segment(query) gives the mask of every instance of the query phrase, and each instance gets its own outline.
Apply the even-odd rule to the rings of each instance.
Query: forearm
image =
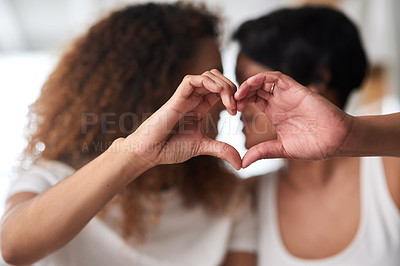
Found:
[[[136,165],[127,160],[125,151],[114,147],[108,150],[69,177],[37,196],[14,207],[5,217],[2,224],[2,249],[4,258],[10,253],[14,259],[13,263],[31,263],[62,247],[78,234],[89,221],[123,188],[146,169],[145,165]],[[140,163],[140,159],[132,157],[133,161]]]
[[[400,113],[395,113],[397,114],[374,116],[366,116],[354,117],[353,124],[349,133],[339,152],[343,156],[391,156],[400,157]]]

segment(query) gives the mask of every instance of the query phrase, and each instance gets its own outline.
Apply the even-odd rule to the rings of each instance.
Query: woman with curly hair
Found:
[[[222,68],[217,43],[217,18],[204,9],[180,3],[176,4],[148,4],[132,6],[114,12],[96,24],[65,53],[43,87],[40,96],[30,109],[29,143],[25,151],[25,163],[30,160],[30,165],[20,169],[10,189],[6,212],[2,220],[1,246],[3,258],[11,264],[71,265],[253,265],[255,243],[253,218],[248,206],[245,193],[238,179],[224,167],[221,160],[212,156],[226,160],[236,168],[241,166],[240,156],[232,146],[214,140],[216,135],[215,126],[221,104],[232,114],[236,114],[236,104],[233,98],[235,86],[221,74]]]

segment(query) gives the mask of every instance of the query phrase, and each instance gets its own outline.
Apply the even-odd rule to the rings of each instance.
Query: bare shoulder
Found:
[[[387,183],[392,197],[399,210],[400,210],[400,158],[390,157],[384,157],[383,160]]]

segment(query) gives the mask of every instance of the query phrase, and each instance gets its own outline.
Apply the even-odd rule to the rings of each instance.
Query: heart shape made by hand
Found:
[[[301,85],[291,78],[279,72],[264,72],[251,77],[241,84],[237,91],[234,84],[217,70],[211,70],[197,76],[186,76],[172,97],[158,110],[141,125],[134,133],[127,137],[128,143],[140,144],[141,148],[136,150],[148,165],[180,163],[198,155],[210,155],[218,157],[228,162],[236,169],[245,168],[255,161],[265,158],[288,158],[314,160],[319,160],[334,156],[343,143],[352,125],[352,118],[320,95]],[[205,116],[220,99],[230,115],[235,115],[237,111],[241,111],[250,103],[254,103],[268,118],[275,128],[277,139],[260,143],[250,148],[242,159],[236,149],[229,144],[215,140],[203,132],[202,125]]]

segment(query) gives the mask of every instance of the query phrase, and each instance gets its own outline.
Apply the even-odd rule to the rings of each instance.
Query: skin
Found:
[[[248,149],[258,144],[268,140],[272,140],[277,138],[275,130],[271,122],[268,118],[262,111],[258,109],[254,103],[250,103],[242,110],[241,119],[244,125],[243,132],[246,137],[245,140],[245,147]],[[260,73],[265,71],[268,69],[266,67],[252,60],[242,53],[239,53],[238,55],[236,67],[236,76],[238,84],[242,84],[247,78],[252,76],[256,73]]]
[[[213,40],[205,40],[202,44],[192,69],[193,74],[205,72],[201,75],[190,75],[185,77],[172,97],[134,132],[126,138],[116,139],[109,149],[70,176],[39,195],[32,193],[17,193],[8,199],[6,210],[1,225],[1,249],[4,260],[11,264],[30,264],[61,248],[77,235],[84,226],[123,188],[148,169],[160,164],[170,164],[183,162],[197,155],[212,155],[223,159],[230,163],[238,170],[241,165],[241,160],[237,151],[229,145],[210,138],[201,130],[204,116],[221,98],[223,106],[232,114],[236,114],[236,103],[232,96],[237,88],[216,69],[221,69],[221,61],[217,46]],[[235,252],[227,255],[225,266],[234,266],[239,264],[254,265],[254,254]],[[191,123],[185,124],[184,130],[178,130],[171,135],[183,118]],[[210,71],[203,72],[212,68],[217,68]]]
[[[237,60],[237,75],[239,84],[242,84],[235,96],[238,101],[238,109],[242,111],[245,128],[246,144],[251,148],[243,160],[244,167],[259,158],[281,157],[307,159],[325,159],[329,157],[362,155],[369,152],[356,145],[360,142],[360,129],[367,130],[368,134],[385,133],[373,126],[377,120],[362,117],[357,121],[352,117],[346,115],[314,92],[321,91],[330,100],[335,102],[336,98],[328,95],[335,95],[319,84],[310,91],[282,74],[267,72],[269,69],[240,53]],[[286,248],[293,256],[309,259],[323,258],[337,254],[348,246],[356,235],[360,219],[360,209],[359,158],[335,158],[323,161],[288,160],[288,167],[279,173],[277,200],[278,219],[281,237]],[[396,158],[383,158],[387,182],[393,200],[400,210],[400,160]],[[255,126],[245,125],[255,117],[263,114],[271,121],[275,128],[277,136],[257,132]],[[304,134],[304,129],[307,129],[306,121],[316,121],[314,134]],[[275,83],[273,95],[269,93],[272,83]],[[251,182],[255,189],[258,181],[254,178]],[[275,117],[283,113],[288,114],[281,119]],[[393,155],[393,147],[384,152]],[[318,115],[313,117],[313,110],[319,110]],[[379,125],[390,126],[383,121]],[[357,137],[353,134],[352,130],[357,130]],[[293,131],[294,135],[284,134]],[[323,131],[327,127],[331,132]],[[398,132],[397,128],[391,134]],[[304,117],[298,115],[306,113]],[[310,150],[310,145],[315,148]],[[331,124],[324,122],[329,120]],[[321,129],[317,125],[323,125]],[[299,141],[299,133],[302,137]]]
[[[206,69],[216,69],[222,73],[223,69],[219,51],[218,47],[213,40],[206,40],[200,49],[198,57],[194,60],[197,64],[192,65],[192,73],[196,74],[200,74]],[[207,137],[211,139],[215,139],[218,134],[218,130],[217,126],[220,116],[220,112],[225,109],[225,107],[220,99],[208,112],[203,120],[202,127],[203,132]],[[244,252],[229,252],[226,257],[224,262],[221,266],[229,266],[256,265],[256,257],[254,253]],[[228,79],[224,77],[224,81],[228,83],[236,90],[236,86]]]
[[[291,78],[279,72],[263,72],[251,77],[242,83],[235,95],[238,111],[242,111],[249,104],[254,103],[269,119],[275,128],[277,135],[277,140],[263,142],[251,148],[245,155],[242,161],[242,167],[245,168],[256,160],[268,158],[287,158],[313,160],[320,160],[338,157],[365,156],[385,156],[400,157],[400,137],[400,112],[388,115],[364,116],[353,117],[347,114],[316,92],[312,87],[308,88],[301,85]],[[275,87],[274,94],[270,93],[272,87]],[[301,134],[302,138],[292,137]]]

